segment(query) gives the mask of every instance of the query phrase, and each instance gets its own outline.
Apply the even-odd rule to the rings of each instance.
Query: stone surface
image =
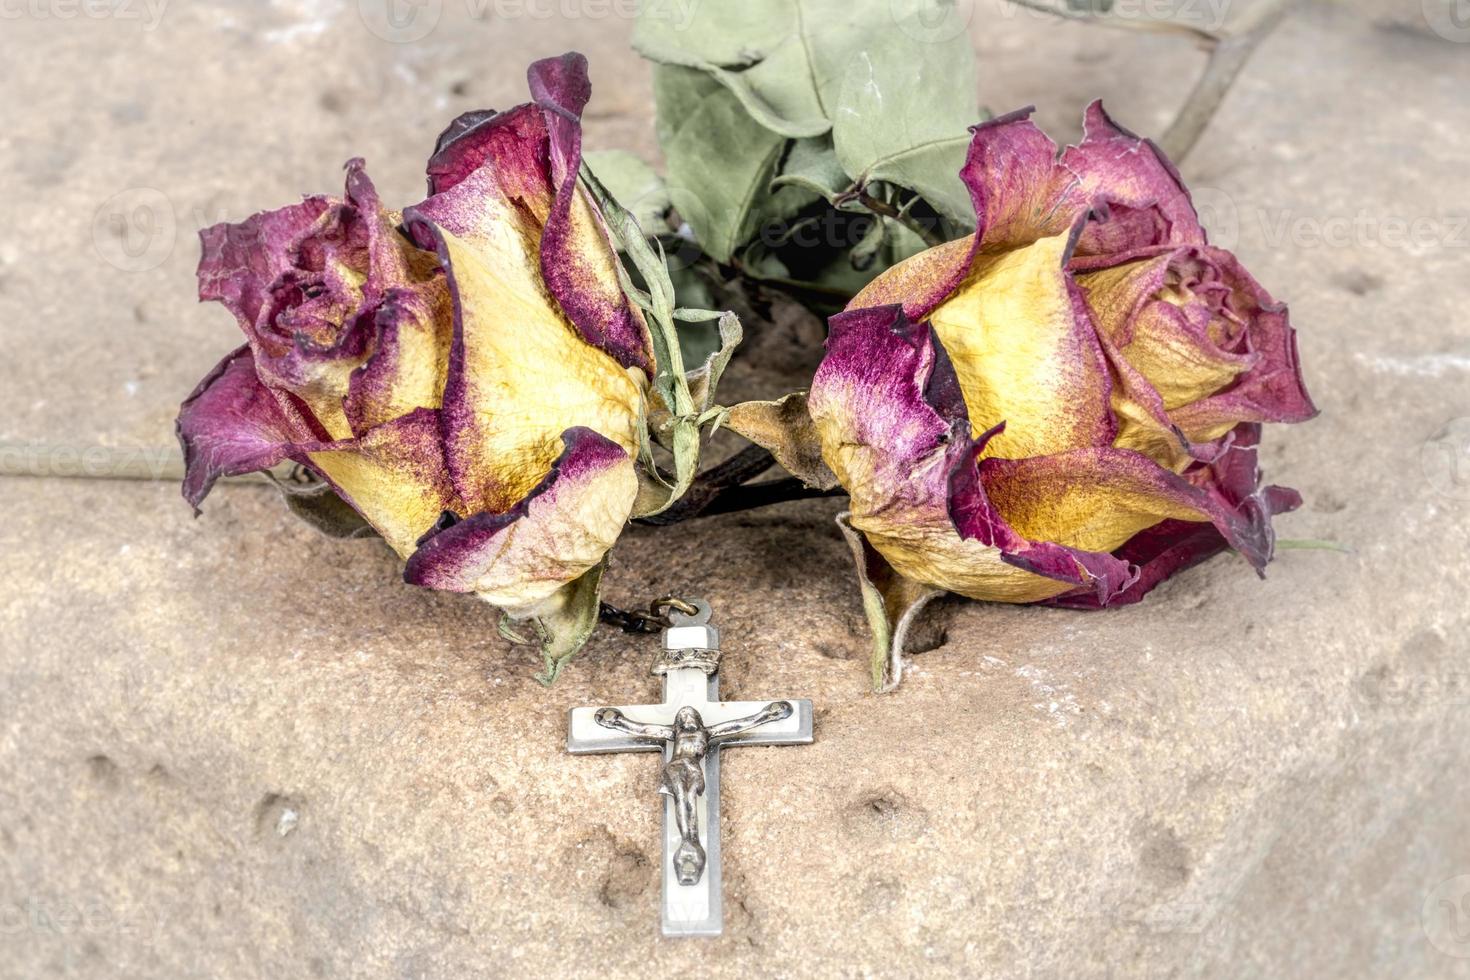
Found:
[[[1290,299],[1321,420],[1267,435],[1267,476],[1303,490],[1308,506],[1279,522],[1283,537],[1339,540],[1352,552],[1285,550],[1264,584],[1227,557],[1180,576],[1140,606],[1099,615],[946,602],[932,614],[902,691],[879,699],[867,692],[862,614],[828,501],[628,534],[607,580],[610,598],[630,605],[667,590],[697,589],[714,602],[726,640],[726,696],[811,696],[819,703],[815,745],[733,753],[724,768],[727,933],[712,943],[657,940],[655,764],[647,757],[568,758],[561,750],[566,706],[655,696],[648,641],[602,632],[552,690],[535,684],[536,656],[497,638],[488,608],[400,585],[394,558],[373,542],[328,542],[293,522],[265,488],[223,487],[196,522],[169,484],[5,478],[0,546],[0,975],[17,977],[619,975],[1469,976],[1470,781],[1460,764],[1470,731],[1470,674],[1466,665],[1470,478],[1446,467],[1470,437],[1466,132],[1470,45],[1455,42],[1449,6],[1355,2],[1306,5],[1260,50],[1184,168],[1215,230],[1278,296]],[[613,4],[445,4],[434,32],[410,44],[381,41],[350,3],[168,4],[157,21],[60,16],[75,6],[7,5],[0,43],[0,220],[0,440],[166,446],[177,401],[236,338],[226,313],[192,303],[196,228],[337,185],[343,160],[362,153],[389,200],[412,200],[433,135],[458,110],[521,100],[526,61],[575,46],[594,63],[588,145],[653,151],[648,80]],[[1186,40],[1060,24],[979,1],[971,24],[989,107],[1037,103],[1042,124],[1066,138],[1094,94],[1136,131],[1161,132],[1202,62]],[[751,388],[751,362],[779,362],[780,338],[765,337],[733,379]]]

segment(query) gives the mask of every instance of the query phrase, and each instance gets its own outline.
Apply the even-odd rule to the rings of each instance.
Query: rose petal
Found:
[[[1110,118],[1099,100],[1089,104],[1084,117],[1084,140],[1063,153],[1060,163],[1077,177],[1077,195],[1090,201],[1100,199],[1111,205],[1120,205],[1134,211],[1156,208],[1169,225],[1168,244],[1205,244],[1205,234],[1186,188],[1177,170],[1152,141],[1140,138],[1120,126]]]
[[[1241,422],[1300,422],[1313,418],[1319,413],[1304,385],[1294,329],[1290,325],[1286,305],[1277,303],[1228,251],[1211,247],[1201,250],[1229,288],[1229,303],[1245,327],[1241,335],[1242,353],[1252,358],[1255,364],[1225,390],[1172,411],[1171,416],[1190,438],[1211,438]]]
[[[289,457],[294,440],[305,433],[301,419],[292,420],[279,397],[263,385],[256,373],[253,354],[247,344],[227,355],[199,384],[183,403],[175,426],[185,460],[185,476],[182,487],[183,496],[196,511],[219,478],[267,469]]]
[[[1040,238],[1068,234],[1091,208],[1091,197],[1077,192],[1075,176],[1059,163],[1056,143],[1029,119],[1034,108],[1028,107],[972,127],[972,143],[961,175],[975,203],[980,252],[997,251],[1026,246]]]
[[[404,558],[413,553],[418,538],[433,527],[444,510],[462,511],[464,506],[453,489],[440,445],[438,412],[421,407],[401,417],[371,429],[359,438],[299,447],[303,456],[372,527]]]
[[[953,362],[972,422],[983,429],[1004,421],[1007,428],[990,443],[989,454],[1012,457],[1042,455],[1111,442],[1116,430],[1110,409],[1111,384],[1107,364],[1087,312],[1065,268],[1074,240],[1075,228],[1008,251],[977,255],[971,272],[955,293],[931,313],[930,321]]]
[[[1181,292],[1169,274],[1176,265],[1187,262],[1192,249],[1177,249],[1076,276],[1098,331],[1099,340],[1116,377],[1111,404],[1118,421],[1116,447],[1137,450],[1176,472],[1195,459],[1211,459],[1219,450],[1213,442],[1195,443],[1184,433],[1169,411],[1208,396],[1228,385],[1256,362],[1255,356],[1222,348],[1210,334],[1211,312],[1207,303]]]
[[[1167,520],[1134,536],[1114,553],[1117,557],[1138,567],[1140,573],[1134,584],[1116,596],[1110,605],[1135,603],[1168,578],[1231,547],[1213,524]],[[1202,468],[1200,477],[1222,501],[1258,522],[1260,532],[1252,544],[1258,559],[1268,560],[1274,538],[1270,526],[1270,517],[1299,508],[1302,499],[1295,491],[1276,486],[1259,487],[1255,458],[1255,443],[1259,436],[1259,425],[1243,425],[1234,432],[1230,448],[1215,465]],[[1100,608],[1096,595],[1068,593],[1048,601],[1054,605],[1083,609]]]
[[[625,296],[618,273],[617,256],[604,222],[576,181],[580,158],[580,114],[590,94],[585,57],[573,53],[533,63],[527,73],[534,102],[499,114],[475,113],[460,117],[442,136],[428,169],[431,197],[405,214],[439,224],[472,245],[509,262],[517,278],[534,271],[563,314],[587,340],[626,367],[636,367],[653,377],[652,341],[642,315]],[[432,247],[427,236],[420,243]]]
[[[848,309],[901,303],[910,320],[921,320],[952,294],[970,272],[978,252],[995,251],[1030,244],[1035,238],[1069,232],[1087,203],[1072,199],[1067,192],[1073,176],[1057,164],[1055,143],[1030,121],[1030,107],[972,126],[972,140],[960,176],[968,188],[976,212],[976,234],[926,250],[890,268],[867,285],[850,303]]]
[[[254,349],[258,374],[267,385],[295,393],[333,438],[348,438],[354,433],[342,405],[353,372],[370,356],[374,344],[373,313],[390,289],[418,288],[435,275],[435,256],[415,248],[394,229],[397,219],[384,210],[359,158],[348,162],[345,201],[317,197],[297,207],[257,215],[238,225],[217,225],[201,233],[200,298],[218,299],[236,314]]]
[[[405,580],[411,584],[458,592],[470,592],[517,615],[527,614],[563,586],[596,565],[616,540],[631,511],[638,490],[633,460],[621,447],[588,428],[570,428],[563,436],[565,448],[550,473],[517,504],[503,513],[480,512],[428,535],[406,563]]]
[[[292,268],[292,249],[295,244],[334,203],[327,197],[314,195],[300,204],[256,214],[239,224],[220,223],[200,231],[201,255],[197,273],[200,301],[219,301],[236,316],[246,335],[256,342],[256,326],[271,297],[271,288],[281,276]]]
[[[851,523],[899,573],[911,579],[976,598],[1015,602],[1037,601],[1074,588],[1077,582],[1063,582],[1027,572],[1002,558],[1002,547],[1026,545],[992,511],[974,474],[977,442],[970,439],[970,424],[952,367],[928,327],[911,322],[897,305],[848,311],[831,319],[827,353],[814,378],[808,402],[822,445],[824,459],[850,494]],[[952,510],[973,530],[990,522],[986,533],[966,539],[956,532]],[[967,472],[972,479],[952,481],[952,474]]]
[[[438,244],[441,260],[448,273],[454,312],[454,334],[443,397],[442,424],[447,463],[457,491],[470,511],[504,512],[542,480],[560,452],[561,432],[576,426],[592,427],[634,455],[638,449],[637,424],[641,398],[638,385],[608,354],[587,344],[545,301],[543,293],[500,255],[477,248],[446,229],[425,225]],[[478,179],[473,174],[455,189],[471,187]]]
[[[1199,401],[1227,386],[1259,360],[1256,356],[1223,348],[1210,334],[1211,310],[1204,300],[1182,293],[1170,279],[1170,267],[1189,261],[1191,250],[1183,249],[1077,276],[1100,334],[1107,338],[1158,394],[1166,411]]]
[[[872,304],[902,303],[909,319],[929,318],[954,364],[972,421],[983,429],[1005,421],[1005,431],[991,442],[989,452],[1005,456],[1042,454],[1110,442],[1116,430],[1109,406],[1111,384],[1105,359],[1087,315],[1069,280],[1067,265],[1090,210],[1088,202],[1075,194],[1075,177],[1057,162],[1055,144],[1029,120],[1029,108],[976,126],[962,176],[976,205],[976,238],[931,249],[884,273],[852,300],[850,311]]]
[[[1208,491],[1163,468],[1144,455],[1132,451],[1105,447],[1073,450],[1048,456],[1019,459],[987,458],[980,463],[980,477],[990,502],[1018,534],[1033,541],[1047,541],[1088,552],[1110,553],[1139,532],[1166,519],[1212,522],[1227,539],[1247,547],[1252,533],[1249,523]]]
[[[350,376],[344,408],[353,432],[359,435],[419,408],[440,408],[453,336],[453,310],[446,279],[440,278],[421,289],[391,289],[374,316],[376,337],[374,354]]]

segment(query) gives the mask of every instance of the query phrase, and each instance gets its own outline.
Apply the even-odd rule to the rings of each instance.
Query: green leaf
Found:
[[[732,94],[752,119],[771,132],[788,137],[817,136],[829,130],[843,65],[853,50],[860,46],[868,32],[857,28],[866,20],[871,31],[888,22],[888,0],[724,0],[699,4],[683,19],[672,17],[657,4],[645,4],[634,30],[633,48],[655,63],[698,69]]]
[[[635,47],[654,62],[659,138],[667,161],[671,199],[707,254],[725,263],[757,239],[774,248],[765,230],[821,200],[850,211],[867,206],[856,190],[899,208],[923,200],[912,221],[945,220],[948,235],[972,225],[973,213],[967,190],[958,177],[969,142],[968,127],[980,121],[975,64],[963,13],[947,0],[740,0],[673,9],[646,4],[635,31]],[[885,257],[875,238],[859,265]]]
[[[909,630],[928,602],[944,594],[943,590],[912,581],[894,570],[850,523],[850,514],[844,511],[835,518],[853,554],[866,617],[872,634],[870,670],[874,691],[882,693],[894,690],[902,680],[903,654]]]
[[[967,189],[958,176],[970,141],[968,127],[980,121],[975,60],[966,31],[941,40],[922,41],[916,12],[900,28],[871,36],[867,44],[846,66],[834,116],[832,138],[837,160],[860,186],[883,181],[915,192],[945,217],[963,226],[973,225],[973,210]]]
[[[801,187],[830,202],[850,187],[852,181],[839,162],[830,135],[793,140],[780,171],[772,182],[773,189],[790,185]]]
[[[667,231],[663,220],[671,206],[668,190],[662,178],[645,162],[635,154],[622,150],[599,150],[585,152],[583,158],[601,183],[631,213],[646,235],[654,235]]]
[[[580,176],[605,216],[612,233],[648,288],[646,292],[635,285],[625,269],[619,264],[620,281],[625,293],[651,316],[650,331],[656,367],[652,386],[665,407],[665,430],[659,443],[667,446],[673,457],[674,477],[666,498],[648,493],[650,481],[643,482],[634,516],[645,517],[662,511],[683,495],[695,478],[700,446],[698,408],[690,389],[675,322],[674,289],[659,242],[645,237],[632,216],[608,192],[588,166],[583,168]],[[664,483],[652,461],[651,448],[645,442],[639,452],[653,484]]]
[[[675,311],[680,315],[705,321],[697,325],[707,330],[711,329],[710,319],[714,320],[712,341],[700,367],[688,373],[688,381],[697,412],[702,415],[713,405],[719,380],[743,337],[743,332],[739,319],[733,312],[699,311]],[[685,324],[681,332],[688,330],[691,324]]]
[[[745,112],[736,98],[707,75],[685,68],[662,66],[655,69],[654,84],[660,142],[668,169],[668,192],[680,216],[690,225],[701,248],[717,261],[728,262],[738,247],[755,235],[765,221],[790,216],[817,197],[805,188],[789,187],[770,193],[770,183],[779,170],[788,140],[760,125]]]
[[[562,587],[529,622],[539,641],[544,661],[544,672],[535,679],[548,686],[555,681],[564,667],[583,647],[598,623],[601,578],[606,568],[606,557],[601,562],[572,582]],[[502,626],[502,635],[508,632]]]

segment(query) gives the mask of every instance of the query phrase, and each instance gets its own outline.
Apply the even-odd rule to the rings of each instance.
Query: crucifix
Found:
[[[664,796],[662,861],[662,931],[665,936],[718,936],[722,930],[721,874],[719,828],[719,749],[737,746],[805,744],[813,741],[812,708],[810,700],[785,700],[769,702],[721,702],[718,697],[719,633],[710,623],[710,606],[702,601],[662,600],[658,606],[668,609],[662,652],[651,671],[665,680],[662,704],[573,708],[570,713],[567,747],[572,755],[632,751],[663,751],[658,792]]]

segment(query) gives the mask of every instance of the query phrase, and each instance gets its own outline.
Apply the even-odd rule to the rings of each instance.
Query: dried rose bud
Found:
[[[1062,153],[1021,111],[977,126],[962,177],[975,205],[977,234],[923,252],[881,275],[832,320],[828,348],[808,398],[826,462],[851,496],[850,523],[902,578],[979,599],[1095,607],[1136,601],[1169,575],[1229,546],[1238,550],[1260,571],[1273,555],[1271,517],[1300,503],[1293,490],[1259,486],[1255,450],[1261,422],[1306,420],[1317,413],[1303,386],[1288,315],[1227,251],[1209,245],[1178,173],[1153,145],[1117,127],[1096,102],[1086,112],[1084,141]]]
[[[405,576],[410,583],[475,594],[520,616],[535,615],[566,585],[598,565],[629,517],[640,485],[635,472],[644,397],[654,364],[648,328],[619,285],[617,258],[601,213],[579,184],[580,114],[590,94],[585,59],[574,54],[535,63],[528,72],[533,101],[505,112],[462,115],[442,136],[428,167],[430,197],[399,214],[383,209],[359,159],[348,163],[345,198],[310,197],[304,203],[205,230],[199,273],[201,299],[220,301],[236,315],[248,341],[223,361],[184,403],[177,426],[188,466],[183,495],[197,508],[217,478],[295,460],[321,476],[408,562]]]

